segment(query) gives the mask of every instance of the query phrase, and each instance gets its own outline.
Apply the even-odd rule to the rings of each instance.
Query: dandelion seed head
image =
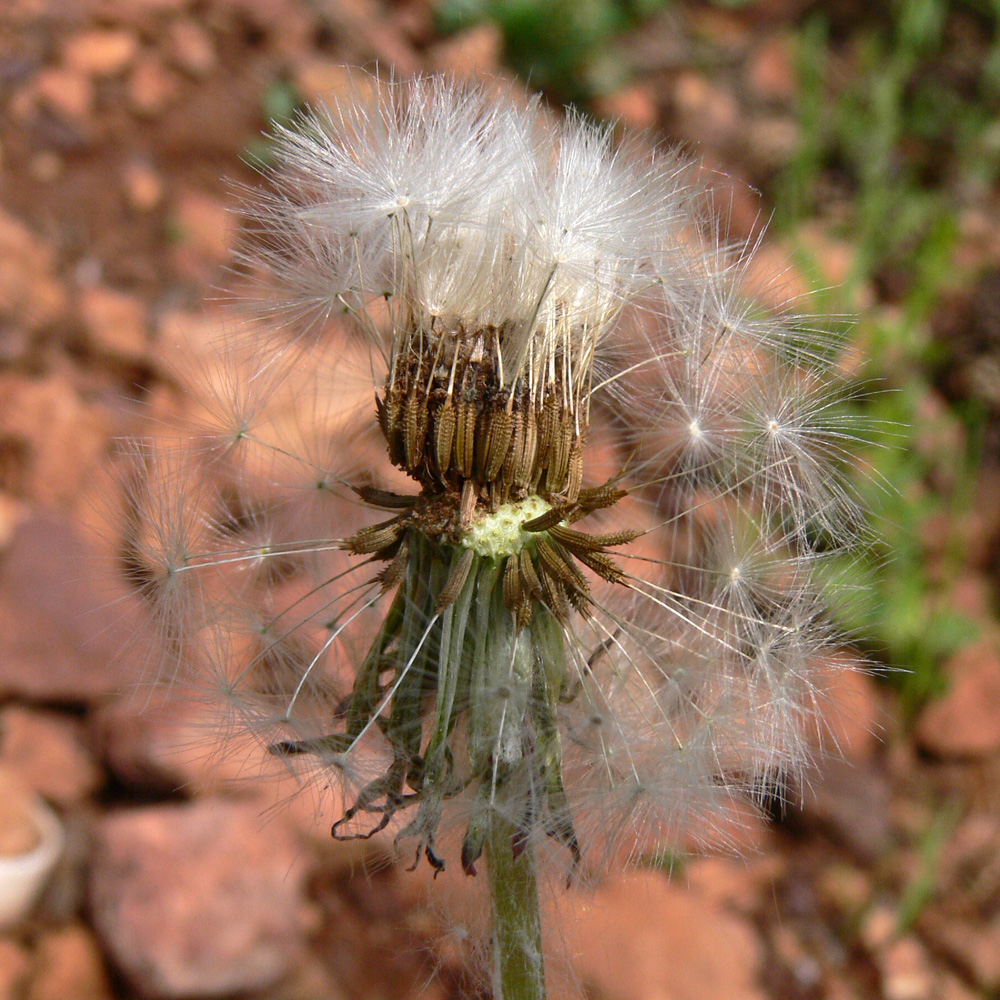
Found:
[[[276,131],[276,163],[249,202],[241,263],[263,284],[252,323],[226,340],[207,373],[201,432],[165,451],[137,448],[129,495],[128,562],[181,666],[206,674],[219,689],[232,727],[312,787],[329,787],[343,808],[332,829],[338,839],[383,833],[437,871],[456,862],[471,875],[498,826],[520,845],[547,843],[573,875],[699,831],[725,836],[727,812],[741,795],[754,803],[798,780],[809,758],[813,717],[822,709],[816,671],[839,643],[825,608],[830,562],[858,547],[865,512],[840,471],[856,447],[857,428],[841,405],[853,391],[787,317],[770,317],[746,295],[747,252],[725,246],[688,163],[571,115],[557,122],[539,104],[435,77],[384,84],[357,78],[353,90]],[[457,850],[438,835],[450,824],[459,826]]]

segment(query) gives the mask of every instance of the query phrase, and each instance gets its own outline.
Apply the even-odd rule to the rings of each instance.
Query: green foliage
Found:
[[[578,100],[609,91],[624,82],[625,64],[613,43],[616,37],[667,4],[671,0],[442,0],[437,9],[439,27],[448,33],[484,21],[496,22],[504,35],[506,61],[534,87],[550,90],[566,98]]]
[[[930,337],[930,324],[944,290],[969,279],[954,268],[960,196],[996,182],[1000,171],[1000,4],[981,4],[977,15],[993,37],[980,72],[956,64],[950,35],[956,16],[970,17],[969,6],[939,0],[897,0],[877,19],[836,40],[825,13],[807,19],[799,34],[799,148],[775,185],[776,226],[794,241],[801,222],[825,210],[821,197],[835,184],[843,202],[839,235],[857,249],[853,268],[844,288],[822,294],[821,309],[834,312],[850,311],[857,288],[885,279],[895,288],[894,302],[863,317],[859,333],[887,391],[874,394],[865,411],[884,428],[868,459],[875,476],[859,475],[858,490],[874,494],[870,505],[883,514],[884,547],[862,563],[840,568],[861,588],[874,593],[874,601],[847,604],[839,611],[859,635],[876,636],[890,662],[905,669],[896,675],[911,709],[942,686],[939,661],[974,635],[972,623],[950,608],[950,590],[963,564],[963,540],[954,525],[970,507],[983,415],[973,406],[928,415],[926,405],[944,349]]]
[[[242,155],[243,160],[256,168],[266,168],[272,164],[274,155],[273,129],[277,125],[286,125],[292,122],[296,114],[304,107],[302,98],[292,83],[282,78],[276,78],[268,85],[261,98],[261,113],[266,125],[266,132],[251,139],[244,148]]]

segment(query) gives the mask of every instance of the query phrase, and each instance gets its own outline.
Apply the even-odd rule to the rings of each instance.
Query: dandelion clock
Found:
[[[436,77],[384,84],[358,76],[348,91],[278,130],[263,190],[249,194],[239,267],[255,281],[251,318],[225,338],[200,426],[180,440],[138,443],[129,487],[126,562],[160,628],[163,648],[178,668],[212,683],[231,730],[247,734],[343,806],[331,825],[333,838],[388,836],[408,864],[459,869],[490,887],[494,994],[504,1000],[544,997],[545,974],[538,901],[539,865],[559,864],[563,882],[658,844],[709,833],[736,799],[781,795],[807,762],[811,718],[820,708],[819,671],[840,640],[826,611],[832,566],[863,539],[864,514],[841,473],[859,428],[841,405],[852,392],[832,367],[833,344],[788,317],[770,315],[742,292],[747,254],[722,242],[693,168],[672,154],[615,142],[609,129],[572,114],[558,121],[537,103]]]

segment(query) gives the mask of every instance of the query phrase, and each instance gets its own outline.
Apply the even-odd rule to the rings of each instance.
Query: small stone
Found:
[[[755,119],[750,122],[745,131],[743,144],[747,159],[756,171],[767,172],[778,170],[790,161],[799,145],[800,137],[799,126],[791,116],[773,115]]]
[[[0,857],[13,857],[29,853],[40,845],[41,835],[32,814],[33,795],[21,778],[3,767],[0,771]]]
[[[176,99],[179,89],[179,80],[156,56],[149,56],[141,60],[129,77],[127,91],[130,104],[135,113],[142,117],[153,118],[158,116]]]
[[[54,254],[51,245],[38,238],[24,223],[0,211],[0,321],[7,326],[20,326],[32,333],[57,320],[66,306],[66,295],[62,283],[56,279]]]
[[[193,0],[128,0],[126,7],[139,11],[157,14],[171,14],[179,12],[192,5]]]
[[[149,165],[140,161],[132,161],[125,169],[123,177],[127,199],[131,207],[140,212],[150,212],[161,204],[164,191],[163,182],[159,174]]]
[[[92,349],[128,361],[139,361],[146,355],[148,347],[147,332],[147,316],[144,303],[137,297],[99,285],[83,290],[80,294],[78,305],[87,335],[88,346]]]
[[[756,981],[761,962],[761,946],[750,924],[656,874],[648,872],[616,877],[601,885],[588,900],[579,902],[573,919],[565,922],[559,933],[567,938],[574,960],[574,973],[583,986],[583,993],[611,1000],[764,1000]]]
[[[65,166],[63,158],[57,153],[51,150],[42,150],[30,158],[29,165],[29,170],[33,178],[43,183],[50,183],[62,176]]]
[[[120,585],[114,583],[111,566],[103,564],[68,517],[54,513],[36,514],[23,521],[0,560],[0,692],[5,698],[15,694],[32,700],[80,703],[100,700],[134,680],[139,667],[121,657],[134,642],[132,656],[144,661],[149,652],[141,648],[141,619],[134,599],[125,596]]]
[[[112,76],[122,72],[132,63],[138,50],[138,40],[131,31],[117,29],[109,29],[83,32],[72,37],[63,50],[64,63],[71,69],[87,76],[100,78]]]
[[[978,918],[973,921],[931,911],[921,915],[920,928],[928,942],[934,949],[947,955],[951,961],[973,979],[980,988],[992,994],[1000,987],[1000,914],[994,914],[991,919],[985,922]]]
[[[306,103],[313,103],[323,100],[328,100],[343,93],[356,76],[359,83],[365,82],[366,78],[357,74],[352,75],[349,69],[340,61],[315,57],[308,57],[297,61],[293,71],[293,83],[296,91]]]
[[[178,267],[183,273],[200,278],[210,278],[218,267],[227,261],[229,256],[228,240],[232,218],[220,200],[202,192],[186,189],[178,195],[175,211],[175,219],[181,236],[175,250]]]
[[[29,787],[56,805],[68,807],[78,803],[98,787],[101,779],[99,770],[81,746],[72,720],[54,713],[45,713],[11,705],[0,713],[0,765],[14,773]]]
[[[944,972],[939,978],[938,991],[935,996],[935,1000],[981,1000],[982,994],[973,990],[952,973]]]
[[[0,554],[6,548],[18,526],[29,516],[30,510],[28,504],[5,493],[0,493]]]
[[[91,883],[91,902],[95,925],[120,970],[140,994],[165,1000],[257,991],[274,985],[295,966],[308,918],[303,889],[305,866],[300,847],[290,828],[275,821],[263,822],[255,805],[209,799],[182,806],[162,806],[109,815],[97,827]]]
[[[92,111],[94,100],[94,87],[90,78],[78,70],[66,67],[43,70],[37,77],[35,85],[40,102],[60,117],[76,122],[87,119]]]
[[[894,940],[898,932],[898,922],[895,912],[889,907],[880,905],[872,908],[865,916],[860,929],[860,939],[869,952],[875,953],[884,949]]]
[[[856,658],[845,656],[828,658],[817,672],[816,686],[823,705],[812,737],[820,751],[830,751],[855,764],[866,764],[872,761],[880,744],[879,733],[882,728],[884,716],[879,691],[870,675]]]
[[[459,33],[435,46],[430,55],[432,65],[435,70],[454,74],[459,77],[474,77],[496,74],[503,49],[503,39],[499,28],[494,22],[487,22]]]
[[[723,908],[743,913],[751,912],[757,901],[759,885],[757,873],[750,868],[746,860],[721,857],[696,858],[686,866],[680,883],[713,904]]]
[[[27,1000],[110,1000],[112,993],[104,965],[95,940],[87,929],[78,924],[45,934],[39,942],[36,960],[37,972],[26,995]]]
[[[754,93],[761,99],[789,104],[794,100],[797,90],[797,74],[795,68],[791,36],[779,34],[771,37],[758,47],[749,64],[747,72],[747,82]]]
[[[193,19],[183,19],[172,22],[169,32],[172,59],[177,66],[195,78],[200,78],[209,74],[216,66],[218,57],[215,45],[210,35]]]
[[[673,99],[679,116],[681,129],[686,136],[697,137],[701,142],[719,148],[726,148],[741,128],[742,116],[738,105],[731,92],[712,82],[703,74],[692,71],[683,71],[675,81]]]
[[[850,915],[859,913],[871,901],[872,889],[870,876],[864,870],[843,864],[834,864],[824,868],[819,879],[819,889],[824,901],[828,902],[838,913]]]
[[[926,951],[914,936],[906,936],[890,944],[877,958],[885,1000],[931,1000],[935,995],[933,974]]]
[[[28,978],[31,966],[31,961],[26,951],[18,944],[8,938],[0,938],[0,1000],[16,1000],[24,995],[24,986]]]
[[[821,984],[823,977],[822,970],[818,962],[807,950],[801,938],[792,927],[780,924],[771,930],[771,940],[776,958],[794,979],[798,985],[808,991],[814,990]]]
[[[650,129],[656,125],[659,115],[655,88],[647,84],[639,83],[600,97],[595,102],[595,108],[601,116],[619,121],[630,128],[637,129]]]
[[[67,375],[57,374],[35,379],[18,373],[0,374],[0,489],[51,507],[70,505],[79,498],[82,486],[91,475],[106,445],[107,423],[95,405],[84,403]]]
[[[923,748],[942,757],[976,757],[988,755],[1000,749],[1000,653],[996,640],[986,637],[963,648],[944,665],[944,672],[950,681],[947,691],[928,705],[919,717],[916,729],[917,738]]]

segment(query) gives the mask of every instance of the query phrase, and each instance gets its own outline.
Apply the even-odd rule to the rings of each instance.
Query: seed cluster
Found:
[[[413,348],[397,356],[383,397],[378,400],[379,423],[389,446],[390,460],[426,487],[457,490],[471,481],[476,496],[484,495],[493,506],[537,492],[556,494],[573,503],[582,485],[584,430],[575,395],[559,372],[564,366],[562,357],[552,357],[553,374],[549,379],[529,366],[527,378],[519,376],[512,385],[504,384],[503,331],[495,328],[470,332],[444,332],[438,335],[411,333],[408,339]]]

